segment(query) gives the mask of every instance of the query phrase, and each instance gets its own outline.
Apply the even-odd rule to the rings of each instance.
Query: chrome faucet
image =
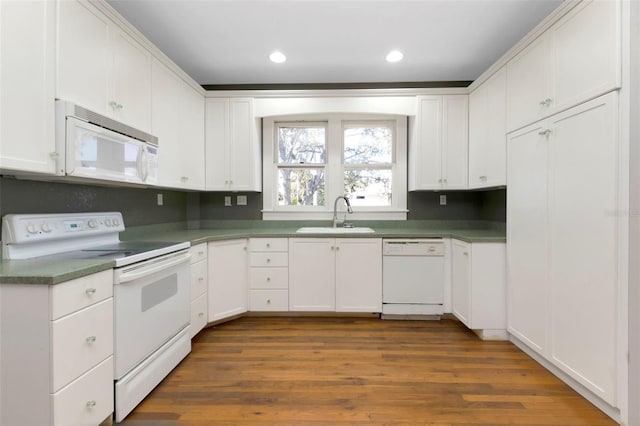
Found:
[[[344,196],[339,196],[335,199],[334,203],[333,216],[333,222],[332,226],[335,228],[339,224],[343,224],[343,222],[338,221],[337,216],[337,207],[338,201],[343,198],[345,202],[347,207],[347,211],[350,215],[353,211],[349,201],[348,197]]]

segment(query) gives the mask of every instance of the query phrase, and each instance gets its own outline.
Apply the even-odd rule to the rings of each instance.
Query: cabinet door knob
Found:
[[[89,409],[94,408],[96,406],[96,402],[95,400],[91,400],[86,402],[86,407]]]
[[[270,276],[269,278],[268,276],[266,279],[267,282],[270,282],[271,280]]]
[[[266,260],[267,263],[270,263],[271,261],[270,257],[269,259],[268,257]]]
[[[197,315],[201,318],[205,315],[203,314],[205,313],[201,312]]]
[[[269,299],[267,299],[266,303],[269,304],[271,303],[271,300]]]
[[[267,243],[266,246],[268,248],[270,248],[270,243]]]
[[[89,288],[85,290],[85,294],[89,296],[90,296],[96,293],[96,288]]]
[[[204,277],[199,277],[198,280],[199,281],[201,282],[204,281]]]
[[[469,253],[465,251],[464,253],[463,251],[463,255],[467,256],[468,254]]]
[[[551,130],[549,129],[545,129],[540,131],[537,133],[541,136],[547,137],[551,134]]]
[[[96,342],[96,336],[90,336],[85,339],[87,343],[92,344]]]
[[[551,98],[547,98],[543,100],[538,103],[542,106],[549,107],[552,102],[552,100]]]

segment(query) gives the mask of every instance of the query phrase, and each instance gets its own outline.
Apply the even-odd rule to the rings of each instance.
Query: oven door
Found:
[[[114,275],[115,380],[119,379],[188,325],[190,320],[190,255],[188,249],[116,269]]]

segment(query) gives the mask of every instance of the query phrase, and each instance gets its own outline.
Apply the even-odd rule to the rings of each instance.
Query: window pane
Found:
[[[345,171],[345,178],[344,182],[345,190],[345,194],[349,197],[350,201],[353,206],[390,206],[392,201],[392,196],[391,192],[392,184],[392,173],[390,169],[351,169]]]
[[[282,126],[278,128],[278,164],[324,164],[326,147],[325,136],[325,127],[293,127]]]
[[[294,205],[323,206],[325,193],[325,176],[324,169],[303,169],[288,168],[284,169],[279,169],[278,205]]]
[[[344,164],[392,164],[393,133],[391,128],[383,126],[375,127],[346,127],[344,130]]]

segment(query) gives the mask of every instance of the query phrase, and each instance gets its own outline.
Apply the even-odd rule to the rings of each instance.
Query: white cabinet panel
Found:
[[[212,242],[208,243],[208,268],[209,272],[208,305],[208,322],[215,321],[243,313],[247,311],[248,275],[247,239]]]
[[[146,132],[151,131],[151,54],[135,40],[124,33],[122,29],[89,3],[72,0],[58,2],[58,37],[56,98],[73,102],[95,112],[109,117]]]
[[[199,261],[191,265],[190,277],[191,283],[191,300],[195,299],[206,293],[208,284],[208,274],[207,261]]]
[[[469,95],[469,188],[480,188],[501,186],[506,185],[506,70],[504,66]]]
[[[547,226],[547,205],[548,147],[546,137],[540,134],[544,129],[540,126],[532,126],[521,131],[509,135],[508,150],[507,220],[507,244],[509,256],[508,319],[508,331],[539,353],[544,353],[547,347],[547,324],[549,312],[547,300],[548,291],[547,284],[548,257],[546,232]]]
[[[260,252],[252,252],[250,255],[250,267],[288,267],[288,252],[268,252],[264,253]]]
[[[204,189],[205,180],[204,139],[204,96],[188,85],[179,77],[158,61],[154,59],[152,63],[152,133],[159,138],[158,167],[158,180],[160,186],[187,189]]]
[[[249,273],[249,287],[252,289],[288,289],[288,274],[289,272],[288,267],[251,267]]]
[[[471,265],[470,254],[471,250],[469,244],[452,239],[452,311],[454,315],[468,327],[471,328]]]
[[[260,135],[260,127],[254,116],[253,98],[208,98],[206,102],[206,156],[207,178],[206,186],[208,190],[225,191],[229,190],[258,191],[262,190]]]
[[[336,240],[335,272],[336,302],[336,312],[381,312],[382,308],[382,240],[378,238],[345,238]]]
[[[191,302],[191,313],[189,331],[190,338],[192,338],[207,325],[207,294],[203,294]]]
[[[54,125],[55,71],[55,3],[48,1],[1,1],[0,6],[0,105],[0,170],[12,170],[52,174],[56,173],[55,151]]]
[[[51,307],[51,319],[55,320],[63,316],[71,313],[113,296],[113,271],[110,269],[98,273],[72,280],[50,287]]]
[[[418,108],[415,126],[409,145],[409,190],[463,189],[467,187],[468,163],[468,95],[449,95],[445,96],[418,96]]]
[[[508,109],[507,126],[509,131],[518,129],[543,118],[559,112],[619,87],[621,83],[621,50],[620,1],[585,1],[573,9],[508,63],[507,68],[508,75],[507,80]]]
[[[331,238],[291,238],[289,242],[289,310],[294,311],[335,311],[335,240]]]
[[[511,136],[509,143],[508,225],[509,257],[509,329],[513,334],[605,401],[615,406],[617,382],[617,295],[619,290],[618,265],[618,216],[612,212],[617,211],[618,143],[618,95],[614,92],[565,111]]]
[[[273,311],[287,311],[289,306],[288,299],[288,290],[255,289],[250,291],[249,298],[249,309],[252,311],[264,312]]]

